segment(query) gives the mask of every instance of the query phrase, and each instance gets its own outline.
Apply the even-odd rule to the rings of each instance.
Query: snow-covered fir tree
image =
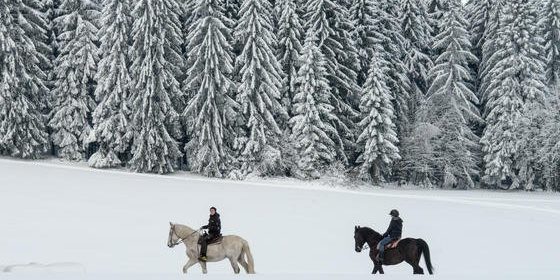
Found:
[[[336,128],[331,124],[337,121],[337,116],[331,103],[333,99],[331,89],[327,79],[328,75],[326,67],[327,62],[319,47],[313,33],[308,32],[301,58],[301,65],[296,83],[296,94],[293,101],[294,109],[294,115],[291,119],[292,133],[290,140],[295,144],[298,156],[294,173],[296,177],[311,179],[319,178],[324,168],[336,161],[336,142],[340,141]]]
[[[540,182],[545,187],[547,182],[543,179],[550,176],[547,171],[552,170],[541,164],[548,162],[549,157],[545,154],[541,154],[540,151],[544,146],[543,144],[549,142],[545,139],[541,138],[542,133],[545,128],[548,121],[547,117],[555,117],[545,110],[553,108],[542,104],[534,103],[530,103],[525,105],[522,113],[516,123],[516,127],[512,131],[517,139],[515,146],[516,153],[513,161],[515,165],[513,169],[516,171],[516,175],[513,179],[509,187],[513,189],[522,188],[526,190],[535,190]],[[554,164],[553,161],[548,163]]]
[[[415,183],[430,186],[434,180],[429,162],[432,156],[429,151],[433,151],[430,140],[435,134],[435,129],[429,129],[430,134],[423,130],[429,125],[422,117],[426,110],[425,98],[429,86],[428,73],[432,66],[431,51],[431,27],[429,23],[429,17],[426,11],[425,2],[420,0],[405,0],[398,3],[401,7],[400,16],[401,32],[405,39],[404,46],[404,57],[403,61],[409,84],[407,95],[407,118],[400,117],[398,124],[401,142],[401,154],[402,160],[396,166],[396,177],[402,179],[406,178]],[[397,112],[401,113],[402,109],[396,106]],[[421,154],[426,156],[422,158],[416,158]],[[394,99],[398,101],[398,96]]]
[[[389,41],[389,39],[385,37],[385,34],[376,33],[375,26],[379,17],[383,16],[375,0],[354,0],[350,10],[350,17],[355,28],[355,29],[352,33],[352,38],[355,42],[358,53],[360,64],[360,69],[357,76],[358,85],[362,86],[365,82],[368,76],[369,69],[369,65],[375,52],[376,42]]]
[[[236,38],[242,47],[242,52],[237,58],[236,65],[240,81],[236,99],[240,105],[243,118],[245,134],[240,141],[240,147],[243,163],[243,172],[251,172],[255,171],[261,174],[276,173],[280,167],[281,161],[281,154],[278,148],[281,134],[279,123],[288,118],[287,112],[281,104],[282,70],[273,50],[277,43],[271,20],[272,6],[268,1],[250,0],[244,0],[241,7],[239,20],[235,32]]]
[[[50,53],[47,56],[50,62],[49,66],[46,70],[47,80],[47,85],[50,90],[54,89],[54,85],[56,78],[55,71],[52,70],[55,68],[56,57],[57,57],[59,53],[59,48],[57,38],[58,31],[55,23],[55,19],[58,15],[58,9],[60,5],[60,0],[45,0],[43,3],[43,12],[45,16],[47,23],[47,36],[48,38],[46,43],[48,44]],[[51,91],[49,95],[48,104],[53,104],[54,97]]]
[[[241,4],[243,0],[223,0],[224,4],[224,12],[225,16],[233,22],[237,22],[240,16],[239,13],[241,6]]]
[[[485,41],[485,37],[484,35],[488,26],[490,23],[490,11],[492,7],[493,0],[474,0],[470,2],[469,10],[468,8],[467,13],[467,20],[469,24],[468,29],[469,33],[471,37],[471,43],[473,47],[473,52],[479,59],[482,55],[482,47]]]
[[[492,0],[491,7],[489,11],[488,20],[481,38],[480,39],[478,47],[481,47],[479,56],[478,75],[479,86],[478,95],[481,100],[483,111],[483,115],[487,115],[486,104],[486,97],[488,88],[493,79],[493,75],[488,75],[488,73],[500,58],[496,54],[499,50],[496,43],[499,29],[503,24],[503,15],[505,8],[505,0]]]
[[[231,79],[233,68],[233,61],[231,31],[223,21],[228,20],[224,15],[223,0],[199,0],[196,6],[195,11],[199,18],[195,23],[187,39],[188,43],[187,47],[189,51],[187,65],[189,65],[184,84],[186,89],[194,93],[183,113],[188,120],[188,128],[189,143],[185,146],[190,169],[207,176],[220,177],[225,176],[231,167],[232,159],[234,155],[232,150],[234,133],[233,128],[235,119],[237,104],[234,99],[235,85]]]
[[[132,14],[134,19],[131,35],[133,42],[131,50],[132,65],[130,70],[132,83],[132,115],[131,120],[134,132],[133,136],[132,157],[130,161],[130,167],[137,172],[167,173],[172,172],[177,168],[178,160],[182,155],[177,142],[173,137],[173,131],[177,128],[178,116],[174,103],[182,97],[176,74],[182,66],[182,57],[180,52],[181,40],[181,29],[176,11],[180,10],[178,3],[173,0],[140,0],[135,3]]]
[[[97,151],[87,160],[90,166],[98,168],[116,167],[122,164],[123,155],[130,147],[131,135],[129,119],[130,119],[130,104],[129,100],[131,83],[129,71],[130,61],[128,55],[131,28],[130,7],[128,0],[104,0],[101,16],[99,36],[100,40],[100,60],[96,77],[98,84],[94,94],[98,103],[92,115],[93,123],[93,128],[87,141],[97,144]]]
[[[533,182],[519,181],[526,179],[518,177],[520,171],[523,167],[516,162],[519,152],[518,140],[513,130],[519,129],[519,121],[525,109],[529,106],[538,108],[543,102],[546,90],[543,59],[538,56],[543,53],[541,45],[543,39],[538,37],[537,26],[538,15],[535,2],[530,0],[514,0],[506,3],[503,13],[503,21],[499,26],[494,44],[498,51],[489,59],[487,77],[490,81],[486,92],[486,110],[485,119],[487,124],[481,140],[483,146],[485,169],[484,181],[491,186],[522,187],[530,186]]]
[[[29,35],[25,33],[32,28],[23,14],[29,8],[20,0],[0,0],[0,7],[0,68],[0,153],[21,158],[39,158],[46,152],[49,141],[45,125],[45,117],[41,111],[42,95],[46,95],[44,83],[35,75],[42,74],[39,66],[40,60],[38,59],[41,55],[35,46],[33,34]]]
[[[534,111],[533,116],[540,120],[544,120],[537,138],[530,138],[523,135],[523,139],[528,139],[525,141],[530,141],[537,150],[537,156],[536,160],[541,168],[541,170],[538,175],[541,176],[540,183],[540,187],[549,191],[560,191],[560,146],[558,143],[558,139],[560,139],[560,96],[556,95],[549,95],[547,105],[542,111]]]
[[[396,171],[400,173],[396,178],[402,181],[407,181],[414,184],[429,188],[438,183],[438,179],[436,175],[437,165],[437,161],[434,143],[441,132],[439,128],[431,123],[427,117],[429,113],[426,101],[422,101],[417,107],[414,125],[410,126],[410,131],[401,139],[400,153],[402,160],[398,162],[398,168]]]
[[[282,85],[282,103],[289,115],[292,115],[291,103],[296,91],[295,85],[298,73],[298,63],[302,48],[302,37],[304,32],[298,10],[297,0],[280,0],[276,2],[281,12],[278,24],[278,50],[277,57],[284,74]]]
[[[481,121],[480,114],[476,104],[478,104],[478,100],[472,89],[472,83],[474,79],[469,70],[469,63],[478,61],[471,51],[472,47],[467,29],[468,24],[463,15],[459,0],[450,0],[448,4],[450,6],[448,11],[444,13],[442,20],[443,24],[441,31],[434,39],[433,49],[437,50],[441,53],[436,60],[434,66],[430,71],[431,85],[428,91],[428,95],[431,100],[436,96],[444,96],[446,100],[453,100],[456,108],[456,113],[460,115],[465,125],[472,121]]]
[[[434,161],[434,178],[436,178],[438,186],[445,188],[450,188],[469,189],[475,187],[475,182],[478,178],[479,173],[478,142],[478,138],[469,128],[462,124],[463,120],[461,116],[455,112],[454,104],[445,103],[440,107],[435,107],[436,111],[432,111],[432,113],[437,113],[440,117],[433,122],[433,126],[438,128],[439,132],[436,137],[432,140],[433,154],[432,160]]]
[[[320,0],[309,0],[306,4],[305,27],[317,37],[317,43],[326,59],[327,79],[330,83],[334,99],[332,103],[336,113],[340,118],[340,122],[334,124],[340,137],[343,141],[337,144],[337,155],[345,162],[351,161],[355,151],[355,141],[354,137],[355,121],[359,115],[357,110],[360,90],[357,84],[357,73],[360,67],[357,52],[350,33],[353,29],[353,25],[350,19],[346,1]]]
[[[55,70],[56,79],[53,91],[54,102],[49,125],[52,130],[52,138],[56,154],[62,158],[74,160],[82,160],[86,155],[85,141],[91,131],[91,113],[95,107],[93,96],[98,59],[97,36],[98,29],[96,23],[99,17],[99,7],[93,1],[69,0],[62,0],[60,7],[60,16],[56,18],[55,22],[60,33],[58,39],[60,46],[60,53],[55,62]]]
[[[34,63],[25,64],[30,77],[35,80],[34,84],[39,87],[37,95],[39,101],[38,105],[42,112],[47,113],[51,106],[51,102],[48,75],[52,70],[52,50],[49,44],[49,19],[43,11],[45,3],[39,0],[22,0],[22,8],[21,15],[23,16],[21,25],[28,37],[32,40],[37,52],[33,54],[26,54],[26,56],[33,55],[38,62]]]
[[[545,44],[546,74],[547,83],[550,87],[553,93],[560,94],[560,0],[547,0],[545,3],[545,13],[541,18],[541,28],[543,28]]]
[[[426,0],[426,6],[428,15],[429,23],[431,27],[431,37],[433,38],[440,34],[443,27],[444,18],[444,14],[448,11],[450,7],[450,2],[453,0]],[[440,54],[436,53],[433,49],[434,55],[434,60]]]
[[[197,19],[198,18],[195,13],[196,7],[198,3],[198,0],[183,0],[182,5],[182,9],[183,13],[180,19],[182,23],[183,35],[185,38],[187,37],[191,27],[193,24]],[[184,45],[188,44],[186,41]]]
[[[374,36],[373,37],[375,46],[383,57],[389,63],[386,67],[387,73],[387,77],[386,84],[391,90],[392,99],[394,104],[397,130],[399,137],[405,133],[409,125],[409,107],[407,103],[409,102],[410,81],[407,75],[407,71],[404,62],[406,53],[405,46],[405,40],[402,34],[399,18],[400,12],[398,0],[380,0],[374,2],[372,17],[375,19],[372,26]],[[366,68],[368,70],[369,64]]]
[[[475,78],[473,82],[473,88],[482,106],[482,100],[480,88],[481,81],[480,80],[481,71],[482,51],[484,43],[486,42],[485,33],[491,22],[490,12],[491,10],[493,0],[472,0],[467,3],[464,9],[465,18],[468,23],[467,29],[470,35],[470,39],[472,47],[472,53],[479,59],[475,62],[471,62],[470,68],[473,76]]]
[[[369,180],[370,179],[377,183],[384,179],[384,175],[390,174],[392,162],[400,159],[399,151],[397,147],[398,141],[394,119],[393,105],[390,90],[386,82],[389,79],[386,68],[389,64],[380,53],[381,49],[372,53],[370,67],[367,79],[363,87],[360,109],[361,115],[361,120],[358,124],[359,131],[362,131],[357,139],[360,154],[356,162],[359,166],[361,177]]]
[[[469,68],[470,64],[478,60],[471,52],[472,47],[467,29],[468,24],[464,17],[459,0],[449,0],[449,10],[443,13],[441,32],[435,37],[433,49],[440,53],[430,73],[431,86],[428,91],[429,101],[428,106],[430,113],[429,118],[434,125],[441,130],[436,140],[435,149],[439,177],[441,184],[445,187],[451,187],[470,188],[474,187],[474,178],[478,175],[477,162],[478,138],[471,129],[469,125],[482,122],[477,105],[479,100],[472,88],[473,77]]]
[[[419,0],[404,0],[402,3],[402,15],[401,22],[403,35],[406,40],[406,45],[408,52],[406,56],[405,63],[411,83],[410,102],[411,117],[414,117],[417,106],[425,97],[426,92],[429,86],[428,73],[433,64],[430,56],[432,43],[431,36],[431,29],[424,2]]]

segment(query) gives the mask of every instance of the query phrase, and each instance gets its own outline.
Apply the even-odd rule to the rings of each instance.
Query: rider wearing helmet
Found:
[[[378,244],[379,255],[377,256],[378,261],[383,262],[385,246],[388,244],[401,238],[402,234],[403,221],[399,216],[399,211],[395,209],[390,211],[391,218],[392,216],[391,221],[387,231],[383,234],[383,238]]]
[[[201,239],[201,248],[199,260],[206,262],[208,258],[206,257],[208,242],[212,240],[217,237],[221,236],[221,225],[220,216],[217,212],[217,209],[214,207],[210,207],[210,215],[208,224],[200,228],[202,229],[207,229],[208,233],[203,235]]]

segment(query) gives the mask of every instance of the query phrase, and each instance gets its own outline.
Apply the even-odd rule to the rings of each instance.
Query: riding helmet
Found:
[[[399,217],[399,211],[395,209],[394,209],[390,211],[390,215],[394,217]]]
[[[210,210],[214,209],[212,210],[217,211],[216,207],[213,207],[213,206],[210,208]]]

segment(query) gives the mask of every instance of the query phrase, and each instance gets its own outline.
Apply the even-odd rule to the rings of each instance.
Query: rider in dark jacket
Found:
[[[390,243],[394,241],[399,240],[402,236],[403,221],[399,216],[398,210],[394,209],[390,213],[391,217],[391,221],[389,226],[387,230],[383,235],[383,239],[378,243],[378,248],[379,252],[378,259],[381,262],[383,262],[385,246]]]
[[[389,226],[387,230],[383,235],[384,239],[386,237],[390,237],[392,242],[393,241],[400,239],[402,235],[402,231],[403,223],[402,219],[398,215],[396,216],[392,216],[392,218]]]
[[[201,243],[201,250],[199,260],[204,262],[207,261],[207,257],[206,257],[208,242],[213,239],[217,237],[221,236],[221,223],[220,216],[217,212],[217,209],[214,207],[210,207],[210,215],[208,224],[200,228],[202,229],[207,229],[208,233],[202,236]]]

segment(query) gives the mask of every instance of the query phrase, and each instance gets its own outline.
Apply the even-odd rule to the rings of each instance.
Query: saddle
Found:
[[[386,245],[385,247],[386,251],[388,249],[395,249],[398,245],[398,243],[402,240],[400,239],[393,241]]]
[[[221,243],[223,239],[223,235],[218,235],[220,236],[216,236],[211,239],[210,238],[207,242],[207,245],[217,244]],[[206,236],[201,236],[198,241],[198,244],[201,245],[203,240],[205,237]]]

